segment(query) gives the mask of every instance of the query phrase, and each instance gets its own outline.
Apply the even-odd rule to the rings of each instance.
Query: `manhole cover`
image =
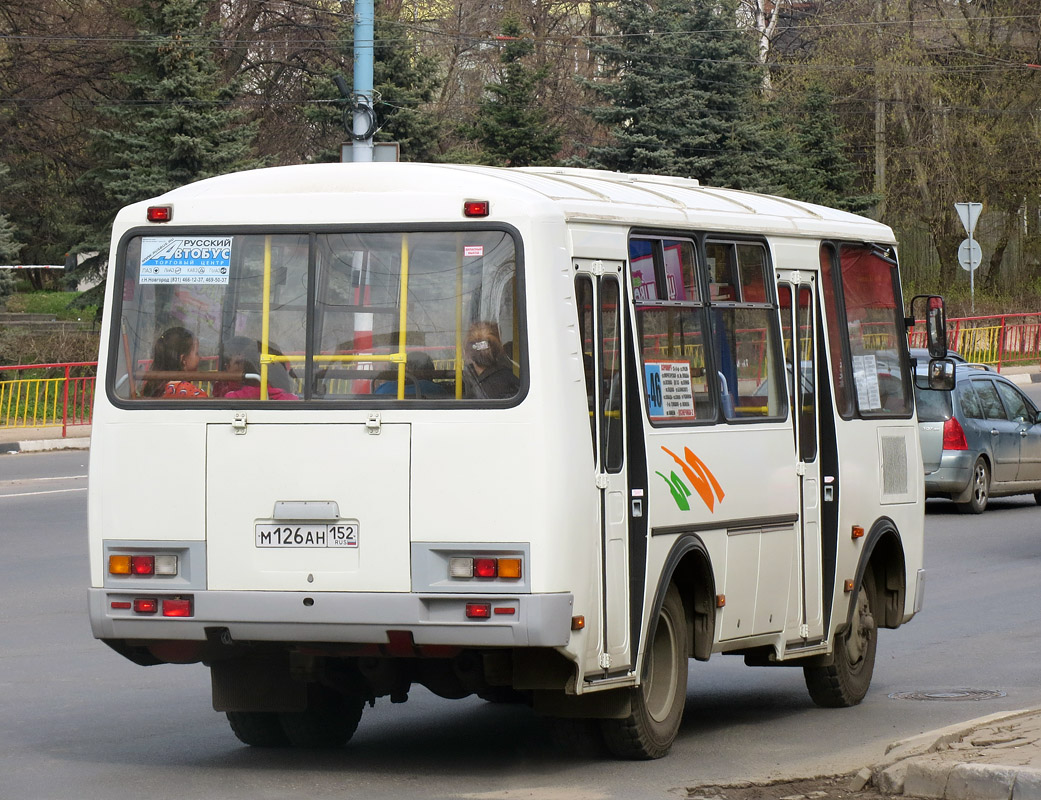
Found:
[[[896,692],[887,695],[892,699],[937,701],[978,701],[1006,697],[1006,692],[998,690],[964,689],[928,691]]]

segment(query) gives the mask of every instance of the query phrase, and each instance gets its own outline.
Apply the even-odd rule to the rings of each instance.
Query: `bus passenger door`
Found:
[[[818,423],[816,323],[814,274],[782,271],[779,275],[778,291],[786,353],[786,370],[792,402],[800,493],[800,603],[799,638],[788,642],[789,648],[818,642],[824,637],[822,567],[821,512],[822,485],[818,441]]]
[[[624,300],[622,292],[622,262],[579,262],[576,283],[580,312],[595,466],[593,475],[600,497],[602,589],[602,648],[599,663],[605,674],[627,671],[631,662],[629,577],[630,569],[629,536],[629,510],[627,505],[625,369]]]

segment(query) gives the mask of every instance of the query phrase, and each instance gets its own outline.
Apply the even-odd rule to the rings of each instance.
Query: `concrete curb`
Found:
[[[871,769],[873,784],[881,793],[946,800],[1041,800],[1041,768],[949,760],[941,755],[951,745],[959,742],[976,730],[1037,714],[1041,709],[1025,709],[998,713],[928,732],[893,743],[887,749],[885,758]]]
[[[1012,382],[1021,385],[1035,383],[1041,383],[1041,373],[999,373]]]
[[[76,438],[32,440],[17,442],[0,442],[0,455],[11,454],[11,455],[26,452],[38,452],[59,450],[88,449],[90,445],[90,437],[74,437]]]

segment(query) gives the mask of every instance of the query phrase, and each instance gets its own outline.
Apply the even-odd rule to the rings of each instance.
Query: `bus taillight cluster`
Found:
[[[492,579],[496,578],[518,580],[522,577],[522,558],[468,557],[452,557],[449,561],[449,574],[451,578],[460,579]]]

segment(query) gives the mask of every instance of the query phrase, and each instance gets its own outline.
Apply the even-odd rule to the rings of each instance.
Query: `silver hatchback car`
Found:
[[[1037,503],[1041,504],[1041,414],[1031,401],[1011,381],[981,365],[956,363],[954,389],[950,391],[915,389],[925,477],[926,497],[948,497],[965,513],[982,513],[991,497],[1032,493]]]

